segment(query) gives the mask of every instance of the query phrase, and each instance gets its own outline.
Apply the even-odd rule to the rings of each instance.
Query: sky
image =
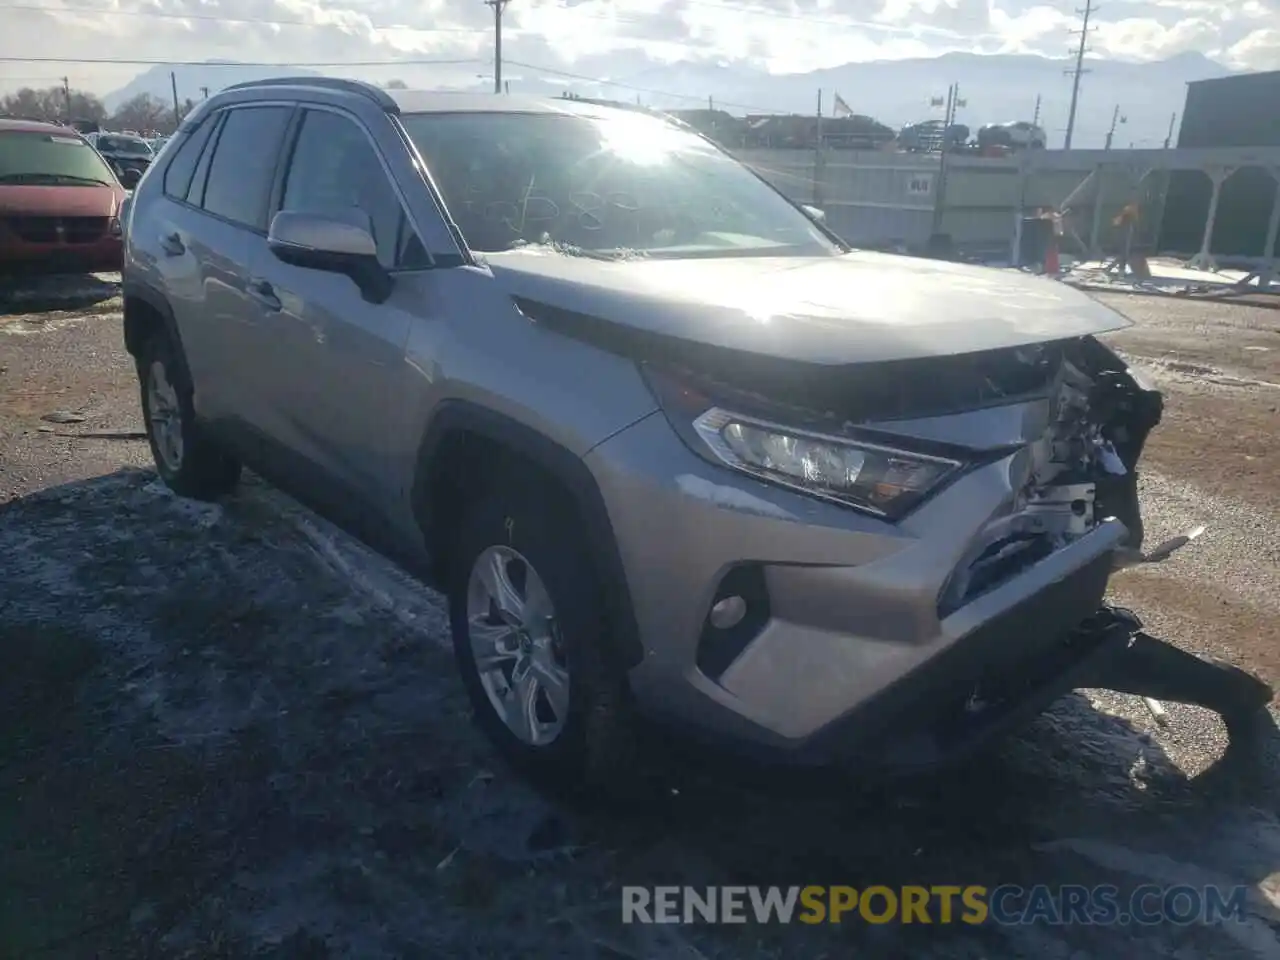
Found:
[[[517,84],[521,76],[602,76],[621,85],[656,65],[692,61],[732,70],[738,65],[775,73],[795,73],[857,61],[926,57],[953,51],[1067,56],[1082,0],[511,0],[504,14],[504,76]],[[0,93],[21,86],[48,86],[67,76],[72,86],[106,95],[147,68],[147,63],[109,64],[88,61],[117,59],[166,62],[220,58],[269,63],[315,64],[319,70],[383,81],[399,77],[413,86],[470,85],[493,74],[493,10],[481,0],[0,0]],[[1234,69],[1280,69],[1280,0],[1106,0],[1097,12],[1089,39],[1090,56],[1132,60],[1160,59],[1187,52],[1200,52]],[[419,61],[415,66],[382,67],[376,62],[407,59]],[[80,62],[33,62],[40,58],[72,59]]]

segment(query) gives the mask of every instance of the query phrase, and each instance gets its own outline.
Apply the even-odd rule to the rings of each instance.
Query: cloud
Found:
[[[1252,32],[1226,50],[1224,59],[1231,65],[1242,69],[1261,70],[1280,69],[1280,29],[1272,28],[1263,28]]]
[[[856,61],[926,57],[954,51],[1065,56],[1078,23],[1073,4],[1056,0],[513,0],[504,18],[504,54],[514,64],[503,73],[553,77],[580,72],[637,85],[651,64],[724,64],[727,68],[791,74]],[[381,81],[395,76],[420,85],[469,85],[492,71],[493,25],[491,9],[478,0],[0,0],[7,49],[31,57],[168,61],[222,59],[275,63],[343,63],[397,60],[417,61],[383,68],[365,64],[345,71]],[[1188,51],[1218,52],[1237,66],[1271,66],[1279,60],[1275,16],[1280,0],[1249,0],[1230,6],[1219,0],[1113,0],[1099,15],[1091,44],[1098,55],[1145,61]],[[69,76],[74,85],[105,92],[123,84],[146,65],[83,63],[0,63],[0,89]]]
[[[926,23],[930,26],[953,31],[962,35],[979,37],[987,32],[991,26],[991,6],[989,0],[884,0],[884,4],[876,19],[886,23],[899,24]]]
[[[1100,23],[1092,44],[1097,51],[1109,55],[1140,60],[1162,59],[1189,51],[1206,51],[1219,45],[1222,36],[1221,24],[1195,16],[1177,20],[1167,25],[1154,18],[1132,18]]]

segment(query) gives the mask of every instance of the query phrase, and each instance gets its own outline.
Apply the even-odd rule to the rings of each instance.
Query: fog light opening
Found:
[[[711,625],[718,629],[729,629],[739,624],[744,618],[747,612],[747,603],[743,597],[735,595],[724,598],[716,603],[710,608],[709,619]]]
[[[696,664],[705,677],[718,682],[721,676],[756,637],[770,620],[771,607],[763,570],[759,564],[747,563],[735,566],[725,573],[709,603],[701,628],[696,655]]]

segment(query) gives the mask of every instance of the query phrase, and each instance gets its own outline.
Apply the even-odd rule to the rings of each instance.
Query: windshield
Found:
[[[609,256],[635,254],[657,257],[810,256],[841,252],[808,217],[743,166],[701,138],[657,118],[641,114],[603,117],[493,112],[404,115],[403,123],[427,164],[469,248],[493,253],[531,244],[555,245],[566,252]]]
[[[138,138],[103,135],[97,138],[96,145],[99,151],[126,155],[143,156],[150,156],[152,152],[146,142]]]
[[[83,183],[108,185],[114,182],[114,176],[101,159],[78,135],[20,131],[0,132],[0,183],[65,184]]]

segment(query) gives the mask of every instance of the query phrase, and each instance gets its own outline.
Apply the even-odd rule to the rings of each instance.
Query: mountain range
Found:
[[[1051,148],[1062,145],[1071,95],[1070,60],[1034,56],[950,53],[932,58],[860,62],[804,73],[777,75],[746,63],[699,62],[659,63],[642,56],[628,58],[620,75],[618,56],[574,63],[574,75],[617,78],[613,83],[586,82],[512,65],[505,72],[511,92],[556,95],[567,90],[590,96],[607,96],[667,108],[712,105],[736,114],[775,112],[812,114],[821,96],[824,113],[829,116],[835,93],[856,113],[869,115],[895,127],[908,122],[941,117],[942,111],[930,102],[944,96],[952,82],[959,85],[958,121],[975,129],[985,123],[1035,119],[1039,96],[1039,122],[1047,131]],[[1102,146],[1114,117],[1117,121],[1114,147],[1159,147],[1168,135],[1171,117],[1181,114],[1188,82],[1231,74],[1228,68],[1196,52],[1145,63],[1087,58],[1073,145],[1082,148]],[[281,75],[315,75],[315,71],[211,61],[202,65],[155,66],[103,99],[110,110],[141,92],[166,100],[171,97],[170,70],[174,72],[180,96],[198,99],[204,86],[212,93],[230,84]],[[470,71],[443,77],[426,67],[408,66],[390,74],[414,87],[491,90],[491,81]]]

